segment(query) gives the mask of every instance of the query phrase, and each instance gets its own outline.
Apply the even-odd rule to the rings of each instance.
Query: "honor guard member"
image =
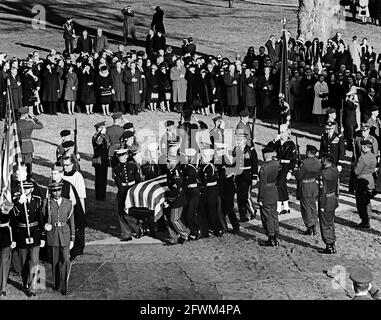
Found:
[[[379,114],[379,107],[375,105],[374,105],[370,107],[371,116],[368,120],[367,123],[370,127],[370,134],[376,137],[378,143],[380,146],[381,140],[380,132],[381,126],[381,121],[378,116]]]
[[[246,222],[250,220],[247,215],[248,211],[248,203],[250,195],[250,189],[253,188],[257,180],[258,170],[258,159],[257,154],[255,148],[248,145],[248,141],[247,136],[244,132],[239,131],[236,136],[237,140],[237,146],[233,152],[233,156],[235,159],[235,181],[237,189],[237,201],[239,212],[241,222]]]
[[[106,134],[106,130],[105,121],[98,123],[94,125],[96,132],[92,138],[92,142],[94,153],[92,161],[92,165],[95,170],[95,192],[97,201],[105,201],[106,197],[107,181],[107,176],[109,163],[108,150],[109,146],[108,141]]]
[[[108,141],[109,148],[108,151],[109,160],[110,166],[111,166],[113,170],[118,164],[117,158],[115,155],[115,151],[120,148],[120,139],[124,131],[123,127],[121,126],[123,113],[119,112],[115,112],[112,116],[114,123],[113,125],[106,128],[106,134]]]
[[[130,131],[134,133],[135,133],[135,131],[134,126],[132,122],[128,122],[123,125],[123,129],[126,131]]]
[[[379,148],[378,143],[376,138],[370,134],[370,125],[367,123],[362,123],[361,126],[361,136],[357,137],[356,137],[355,141],[356,157],[358,160],[361,155],[362,151],[361,142],[365,140],[367,140],[371,141],[372,145],[371,151],[378,159],[379,153]]]
[[[65,41],[65,49],[70,55],[73,51],[73,39],[75,39],[75,32],[73,24],[73,17],[69,17],[66,21],[64,25],[63,24],[64,32],[63,37]]]
[[[135,234],[138,237],[142,236],[142,228],[134,217],[125,213],[125,202],[127,193],[130,188],[141,181],[141,178],[139,173],[138,166],[134,161],[127,161],[128,155],[128,150],[123,148],[116,151],[116,155],[118,158],[119,163],[113,170],[113,177],[117,186],[118,190],[117,195],[117,207],[119,218],[119,222],[121,227],[122,233],[122,237],[121,241],[128,241],[132,240],[132,230]]]
[[[337,168],[341,172],[343,164],[345,157],[345,150],[344,139],[342,135],[337,133],[336,130],[337,122],[327,122],[325,125],[325,133],[321,135],[319,155],[321,155],[324,153],[330,153],[333,157],[333,163]]]
[[[58,182],[54,182],[48,185],[50,193],[50,198],[47,203],[45,215],[45,225],[47,244],[50,252],[53,286],[53,290],[57,291],[60,290],[62,295],[66,295],[68,292],[68,283],[70,275],[71,266],[70,257],[70,250],[74,247],[75,237],[75,220],[73,212],[73,206],[71,201],[62,197],[62,188],[63,184]]]
[[[56,157],[57,161],[61,161],[61,160],[65,154],[65,150],[63,146],[63,143],[67,141],[70,141],[70,134],[71,134],[70,130],[62,130],[60,133],[61,139],[62,139],[61,143],[57,148],[56,153]]]
[[[259,172],[259,179],[258,202],[260,209],[261,219],[263,227],[268,238],[268,240],[261,245],[268,246],[278,246],[279,244],[277,237],[279,233],[279,223],[277,210],[277,206],[279,194],[276,184],[278,175],[281,168],[279,161],[275,160],[276,152],[273,146],[267,146],[262,150],[264,161],[265,161]]]
[[[250,148],[252,145],[252,141],[254,137],[252,137],[252,134],[249,122],[249,118],[250,114],[248,111],[244,110],[240,112],[240,121],[237,126],[236,129],[236,134],[243,135],[241,134],[246,135],[247,139],[247,143]]]
[[[332,122],[333,123],[337,122],[337,115],[336,110],[332,108],[328,108],[326,112],[328,117],[326,123],[328,122]],[[341,123],[340,131],[337,124],[336,128],[335,126],[335,131],[333,131],[337,134],[341,134],[342,136],[344,131],[344,127]]]
[[[373,175],[377,166],[377,160],[375,155],[371,151],[373,145],[370,140],[363,140],[361,143],[362,149],[362,153],[359,159],[355,168],[354,167],[354,172],[357,178],[355,195],[356,199],[356,204],[360,218],[361,218],[362,222],[358,224],[358,227],[363,228],[370,228],[369,216],[372,211],[371,206],[371,200],[373,197],[373,193],[375,186]]]
[[[62,145],[64,149],[64,155],[62,156],[60,161],[61,163],[62,164],[65,157],[69,157],[71,158],[74,165],[74,169],[79,172],[80,172],[79,156],[78,156],[74,153],[74,149],[75,145],[74,141],[68,140],[70,141],[65,141]]]
[[[370,270],[364,267],[361,266],[352,268],[349,277],[353,282],[353,287],[355,295],[351,300],[370,300],[372,299],[368,296],[368,292],[372,298],[376,300],[380,300],[381,298],[379,290],[375,285],[371,283],[374,279],[373,275]]]
[[[133,132],[131,131],[125,131],[120,138],[120,147],[128,150],[129,152],[129,157],[131,157],[132,153],[138,149],[138,145],[134,145],[135,137]]]
[[[177,134],[175,125],[174,121],[170,120],[165,121],[166,133],[161,137],[160,142],[160,149],[162,154],[168,155],[168,149],[170,144],[177,144],[180,149],[181,141]]]
[[[216,154],[215,153],[214,163],[218,173],[218,177],[219,197],[221,205],[222,216],[224,227],[228,228],[227,227],[226,218],[227,215],[233,228],[233,233],[238,233],[240,228],[240,224],[238,219],[234,210],[234,200],[236,192],[236,187],[234,178],[235,168],[233,158],[233,150],[228,150],[227,145],[222,143],[215,142]]]
[[[147,148],[148,156],[142,164],[141,169],[142,175],[144,176],[144,180],[150,180],[155,178],[159,176],[159,156],[158,151],[159,153],[159,147],[158,143],[154,142],[153,142],[149,144]]]
[[[189,148],[184,150],[186,163],[183,170],[184,187],[186,194],[187,204],[184,209],[184,216],[187,226],[190,230],[190,238],[195,239],[200,236],[200,226],[198,220],[198,212],[200,196],[200,182],[198,168],[198,157],[197,152],[194,148]]]
[[[289,204],[288,202],[289,198],[287,187],[287,181],[291,179],[291,175],[293,171],[296,164],[296,146],[294,142],[290,139],[291,131],[285,123],[280,126],[280,133],[274,142],[274,147],[276,151],[277,155],[277,159],[279,160],[281,167],[278,177],[277,182],[279,197],[277,205],[277,213],[282,214],[290,213]],[[282,208],[282,203],[283,205],[283,211]]]
[[[0,296],[6,296],[6,289],[9,272],[11,260],[11,250],[16,247],[16,243],[13,239],[12,231],[12,227],[10,225],[10,215],[7,208],[1,204],[0,211]]]
[[[23,285],[23,288],[28,296],[36,296],[40,247],[45,247],[45,242],[44,219],[42,209],[42,200],[39,196],[32,195],[33,189],[33,184],[30,180],[22,183],[24,190],[15,195],[13,199],[14,207],[11,216],[13,235],[17,244],[18,252],[20,257],[22,270],[21,273]]]
[[[18,134],[20,141],[22,161],[26,164],[28,173],[28,177],[30,177],[32,172],[32,168],[33,154],[34,150],[32,140],[32,134],[33,130],[38,129],[43,129],[43,124],[36,118],[30,118],[28,114],[30,110],[26,107],[19,108],[20,118],[17,122],[17,126]]]
[[[213,147],[215,147],[215,143],[219,143],[220,144],[224,143],[224,131],[225,123],[222,116],[220,115],[219,115],[214,118],[213,119],[214,124],[215,126],[210,132],[210,139]]]
[[[181,152],[184,152],[185,149],[192,148],[196,148],[196,142],[195,135],[198,129],[198,126],[195,130],[193,126],[194,125],[191,121],[192,114],[192,110],[193,109],[189,108],[183,111],[183,116],[184,120],[183,123],[179,124],[177,131],[178,135],[182,141],[181,146]]]
[[[211,229],[215,236],[223,236],[223,227],[220,220],[218,212],[218,195],[219,191],[217,183],[218,183],[218,173],[216,168],[212,162],[214,155],[214,149],[208,148],[201,150],[201,164],[199,168],[199,174],[201,185],[201,190],[199,208],[199,220],[201,231],[201,238],[207,238],[209,235],[209,229]]]
[[[181,219],[183,211],[183,209],[187,202],[185,191],[183,187],[183,179],[180,172],[179,165],[179,157],[173,154],[169,154],[167,158],[167,172],[168,190],[164,207],[169,209],[169,213],[167,218],[168,222],[168,227],[169,237],[166,241],[166,245],[173,245],[178,243],[182,243],[189,240],[189,236],[191,232],[189,228],[184,225]]]
[[[316,154],[318,150],[315,146],[307,145],[306,154],[306,159],[302,163],[299,170],[296,174],[296,178],[301,187],[301,194],[300,198],[301,212],[304,223],[307,228],[305,235],[316,235],[316,226],[318,223],[318,214],[316,204],[317,199],[318,195],[318,188],[317,179],[319,178],[321,170],[321,162],[317,159]]]
[[[326,244],[326,248],[317,250],[319,253],[328,254],[332,254],[336,253],[335,240],[336,242],[335,229],[335,211],[339,205],[337,192],[339,175],[339,171],[333,163],[334,159],[332,155],[333,154],[325,153],[322,156],[322,163],[321,180],[322,182],[320,196],[320,209],[318,214],[319,218],[320,230],[323,242]]]

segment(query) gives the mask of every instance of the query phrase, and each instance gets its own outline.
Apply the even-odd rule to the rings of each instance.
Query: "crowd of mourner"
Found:
[[[107,37],[100,28],[94,38],[85,29],[77,39],[71,17],[64,24],[65,49],[61,55],[52,49],[44,59],[36,50],[23,60],[0,53],[0,116],[5,119],[8,101],[16,113],[23,162],[16,173],[13,189],[14,206],[10,214],[0,213],[0,232],[12,227],[13,231],[1,238],[2,256],[0,280],[1,294],[5,296],[9,265],[16,274],[21,273],[24,288],[29,296],[36,295],[36,267],[40,259],[51,262],[55,289],[66,295],[71,260],[83,253],[85,245],[86,210],[85,206],[86,190],[72,132],[66,129],[61,132],[62,139],[52,165],[51,180],[46,196],[32,178],[33,146],[31,139],[32,130],[44,128],[35,115],[43,113],[54,115],[60,112],[72,115],[79,112],[111,116],[115,124],[107,127],[104,121],[96,124],[93,138],[96,200],[105,201],[109,166],[118,189],[117,207],[123,242],[149,234],[154,237],[163,230],[167,232],[166,244],[171,245],[209,237],[210,232],[220,238],[228,229],[227,216],[235,234],[240,232],[240,225],[257,216],[251,192],[258,186],[257,207],[268,239],[260,245],[279,246],[279,230],[278,215],[290,213],[288,181],[294,176],[297,182],[297,196],[300,201],[306,236],[316,236],[318,224],[326,247],[318,252],[326,254],[336,254],[334,220],[339,201],[339,178],[344,162],[346,149],[353,153],[349,191],[356,193],[356,203],[361,221],[359,228],[370,229],[371,200],[377,192],[380,132],[379,108],[381,101],[381,56],[377,55],[368,39],[355,37],[347,44],[339,32],[325,44],[318,39],[293,38],[287,31],[284,39],[273,36],[261,47],[250,46],[245,54],[230,59],[219,54],[212,56],[198,53],[195,41],[191,37],[184,39],[181,48],[173,49],[166,42],[162,8],[157,7],[146,40],[145,50],[126,50],[125,46],[136,41],[133,10],[128,6],[124,10],[123,43],[116,52],[111,52]],[[129,210],[126,215],[125,201],[128,190],[140,182],[158,178],[166,174],[168,191],[165,196],[164,215],[157,222],[151,212]],[[182,113],[182,121],[178,124],[170,120],[165,122],[166,131],[159,141],[148,143],[144,157],[135,135],[134,123],[122,119],[124,114],[136,115],[146,111]],[[305,151],[306,160],[300,161],[298,147],[291,138],[290,121],[315,123],[323,127],[319,148],[309,144]],[[255,118],[269,118],[274,112],[279,115],[279,135],[262,150],[264,162],[259,169],[254,134]],[[282,43],[287,43],[290,99],[279,93]],[[225,134],[225,116],[240,116],[232,146]],[[212,117],[215,128],[209,128],[205,122],[196,120],[195,113]],[[239,217],[233,208],[236,195]],[[377,296],[377,289],[373,287],[372,295]]]

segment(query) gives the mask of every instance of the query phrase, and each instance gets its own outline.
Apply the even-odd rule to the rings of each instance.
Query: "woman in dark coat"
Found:
[[[95,88],[96,94],[98,98],[99,104],[103,105],[102,106],[103,115],[110,115],[109,106],[112,102],[113,86],[112,78],[110,74],[106,65],[102,65],[98,74],[96,75],[95,80]]]
[[[74,71],[74,69],[73,65],[70,65],[67,73],[65,76],[65,93],[64,98],[67,102],[68,112],[69,115],[74,115],[74,111],[75,105],[77,99],[78,83],[78,79],[77,75]]]
[[[81,99],[82,103],[86,106],[86,111],[88,115],[93,114],[93,106],[96,102],[94,86],[94,71],[89,64],[86,64],[82,72],[81,81]]]
[[[251,69],[253,67],[253,63],[256,58],[254,47],[252,47],[252,46],[248,48],[247,54],[242,62],[246,64],[247,68]]]
[[[210,112],[214,115],[215,114],[216,90],[216,85],[215,76],[213,68],[213,65],[209,63],[207,66],[208,71],[205,76],[205,80],[207,88],[208,97],[209,103],[209,108]]]
[[[17,73],[17,68],[11,68],[11,75],[9,76],[10,82],[10,87],[13,106],[16,113],[17,114],[18,109],[22,107],[23,107],[23,95],[21,79],[19,75]]]
[[[52,115],[56,115],[57,110],[56,109],[57,103],[61,92],[59,78],[60,74],[55,70],[53,63],[49,62],[48,63],[45,70],[42,73],[42,85],[43,91],[42,96],[42,100],[47,106],[46,112],[48,112]]]
[[[156,33],[160,31],[160,32],[164,34],[165,32],[165,30],[163,20],[164,12],[158,5],[155,9],[155,13],[154,13],[151,25],[151,28],[156,31]]]
[[[151,111],[157,111],[157,104],[159,97],[159,91],[157,75],[157,65],[153,64],[150,69],[146,76],[147,80],[147,96],[146,100],[148,104]]]
[[[113,84],[113,89],[115,90],[115,94],[112,95],[112,100],[114,103],[114,112],[120,112],[124,113],[126,112],[125,107],[126,91],[126,87],[124,81],[123,83],[124,71],[122,68],[121,63],[119,60],[116,64],[116,68],[112,69],[110,73],[112,78]]]
[[[240,94],[242,98],[242,102],[243,106],[250,114],[250,115],[254,115],[254,108],[256,105],[256,80],[250,69],[245,69],[245,73],[241,75],[240,88]]]
[[[342,107],[342,97],[339,93],[341,89],[337,81],[336,82],[336,77],[334,73],[332,73],[329,77],[328,82],[327,80],[328,88],[328,95],[329,107],[335,109],[337,115],[337,119],[340,120],[340,111]]]
[[[236,116],[237,114],[237,107],[239,103],[238,94],[238,80],[239,80],[237,75],[235,72],[235,66],[236,65],[232,64],[229,67],[229,72],[224,75],[224,83],[226,87],[226,96],[227,104],[230,116]]]
[[[200,74],[196,80],[198,84],[198,89],[197,91],[200,102],[200,110],[202,115],[207,115],[207,117],[210,113],[210,112],[208,107],[210,103],[208,92],[208,90],[205,77],[206,77],[207,72],[205,69],[201,70]]]
[[[159,98],[158,99],[162,111],[165,112],[166,108],[169,113],[170,111],[171,87],[170,79],[165,64],[160,65],[160,70],[156,72],[156,74],[158,85]]]

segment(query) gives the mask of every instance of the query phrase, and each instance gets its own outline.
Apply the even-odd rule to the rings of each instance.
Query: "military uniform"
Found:
[[[60,146],[59,144],[56,150],[56,157],[57,161],[62,161],[60,160],[64,157],[65,153],[65,150],[63,146],[62,145],[61,143]]]
[[[247,144],[250,148],[252,145],[252,139],[253,139],[251,130],[250,125],[249,123],[246,123],[241,119],[236,128],[236,134],[241,135],[245,135],[247,138]]]
[[[276,183],[279,172],[281,168],[279,161],[275,160],[271,160],[264,163],[261,168],[259,172],[259,180],[258,201],[261,205],[260,207],[261,219],[263,227],[267,236],[271,239],[275,237],[279,234],[279,223],[277,209],[277,203],[279,199],[279,195]]]
[[[335,247],[334,247],[336,239],[335,234],[335,226],[334,222],[335,218],[335,211],[339,206],[337,191],[339,175],[339,170],[333,165],[322,169],[321,175],[322,183],[321,195],[320,204],[321,209],[319,213],[319,221],[321,234],[323,242],[326,244],[328,249],[330,249],[331,253],[335,253]]]
[[[21,119],[17,121],[18,134],[20,141],[22,161],[26,164],[29,177],[32,172],[32,167],[33,155],[34,149],[32,141],[32,134],[33,130],[38,129],[43,129],[43,124],[39,120],[35,118],[34,120],[30,119]]]
[[[42,210],[42,200],[39,196],[31,195],[27,198],[26,205],[19,203],[21,193],[17,193],[13,198],[14,206],[11,217],[13,236],[17,244],[18,252],[20,257],[22,270],[21,272],[24,289],[28,289],[29,292],[34,293],[35,289],[37,273],[36,267],[37,267],[39,263],[40,241],[45,239],[44,220]],[[28,218],[26,218],[25,207],[26,206]],[[25,182],[25,187],[28,185]]]
[[[356,204],[358,211],[360,217],[362,221],[360,226],[365,227],[369,227],[369,216],[372,211],[370,201],[372,197],[372,193],[375,187],[373,175],[377,165],[377,160],[375,155],[372,152],[362,153],[354,170],[357,177],[356,190],[355,194],[356,198]]]
[[[123,239],[131,239],[132,235],[131,227],[136,235],[141,235],[141,227],[137,220],[130,215],[125,215],[125,202],[127,193],[130,188],[141,181],[141,178],[139,173],[138,166],[134,161],[129,161],[124,163],[120,163],[114,168],[113,173],[113,177],[118,188],[117,197],[118,210],[119,220],[123,236]]]
[[[309,157],[302,162],[300,169],[296,174],[296,179],[300,185],[300,189],[301,194],[300,198],[301,212],[304,223],[308,231],[311,230],[314,235],[315,232],[315,227],[318,223],[317,219],[318,215],[316,204],[316,202],[318,195],[318,186],[316,181],[319,177],[321,168],[321,162],[315,157]]]
[[[60,197],[62,198],[56,200],[52,198],[49,199],[46,208],[46,213],[45,213],[47,225],[51,226],[51,230],[47,229],[47,243],[50,252],[52,273],[53,285],[54,290],[60,290],[65,295],[67,292],[71,266],[70,259],[70,242],[75,242],[75,220],[73,212],[73,206],[70,200]],[[49,186],[51,187],[60,186],[60,183],[54,183]]]
[[[219,236],[223,234],[223,227],[219,218],[218,211],[218,192],[219,192],[217,183],[218,179],[218,175],[217,170],[211,162],[206,164],[201,164],[199,168],[199,175],[201,182],[199,210],[199,219],[202,237],[208,237],[209,233],[209,229],[212,229],[215,235]]]
[[[95,169],[95,188],[96,200],[104,201],[106,197],[107,181],[107,176],[109,164],[108,149],[109,148],[108,141],[106,135],[99,131],[92,136],[92,142],[94,153],[93,159],[92,161],[92,165]]]
[[[115,151],[120,148],[120,137],[124,134],[124,130],[121,126],[114,124],[114,125],[107,127],[106,132],[109,148],[108,149],[109,162],[110,166],[114,169],[119,162],[118,161],[116,156],[115,158]]]
[[[335,132],[334,132],[331,137],[326,133],[325,133],[321,135],[319,156],[320,155],[324,153],[328,153],[332,155],[333,159],[333,164],[336,166],[340,165],[343,166],[343,162],[345,158],[345,150],[344,139],[342,135]]]
[[[169,223],[168,227],[169,235],[169,242],[172,244],[177,244],[179,235],[183,240],[187,240],[191,232],[190,229],[185,226],[181,220],[183,209],[187,202],[185,195],[185,191],[183,187],[183,180],[178,166],[167,170],[168,192],[166,198],[166,200],[169,205],[170,212],[169,215]]]
[[[248,220],[247,216],[249,196],[250,196],[250,190],[253,180],[257,180],[258,168],[258,159],[256,151],[254,147],[250,147],[247,143],[243,149],[239,147],[236,147],[233,152],[233,156],[235,157],[235,181],[237,189],[237,200],[240,217],[240,220],[243,222]]]
[[[13,240],[12,233],[12,229],[10,225],[10,214],[3,213],[0,208],[0,296],[6,294],[6,288],[8,277],[10,267],[11,257],[11,244]]]

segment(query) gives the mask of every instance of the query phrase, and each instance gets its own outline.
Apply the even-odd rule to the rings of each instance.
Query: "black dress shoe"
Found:
[[[312,226],[311,228],[312,232],[312,235],[315,236],[317,235],[316,228],[316,226]]]
[[[126,238],[119,240],[122,242],[132,241],[134,239],[131,237],[127,238]]]
[[[7,293],[4,291],[3,290],[0,294],[0,296],[7,296]]]
[[[308,229],[307,227],[307,230],[302,234],[305,235],[312,235],[313,234],[312,229],[310,226]]]
[[[325,254],[334,254],[336,251],[332,249],[332,246],[331,245],[327,245],[325,249],[320,249],[319,248],[318,253]]]
[[[28,290],[26,293],[27,296],[29,297],[36,296],[37,295],[35,291],[33,290]]]
[[[66,289],[62,289],[64,290],[61,290],[61,294],[64,295],[68,295],[69,293],[70,292]]]
[[[220,230],[216,232],[215,235],[217,237],[222,237],[223,236],[223,232],[224,231]]]
[[[249,220],[249,218],[245,217],[247,218],[242,218],[241,217],[240,222],[248,222]]]
[[[201,235],[201,234],[196,238],[198,239],[202,239],[209,238],[209,235]]]
[[[358,224],[354,227],[361,228],[369,229],[370,228],[370,224],[367,224],[362,222]]]

